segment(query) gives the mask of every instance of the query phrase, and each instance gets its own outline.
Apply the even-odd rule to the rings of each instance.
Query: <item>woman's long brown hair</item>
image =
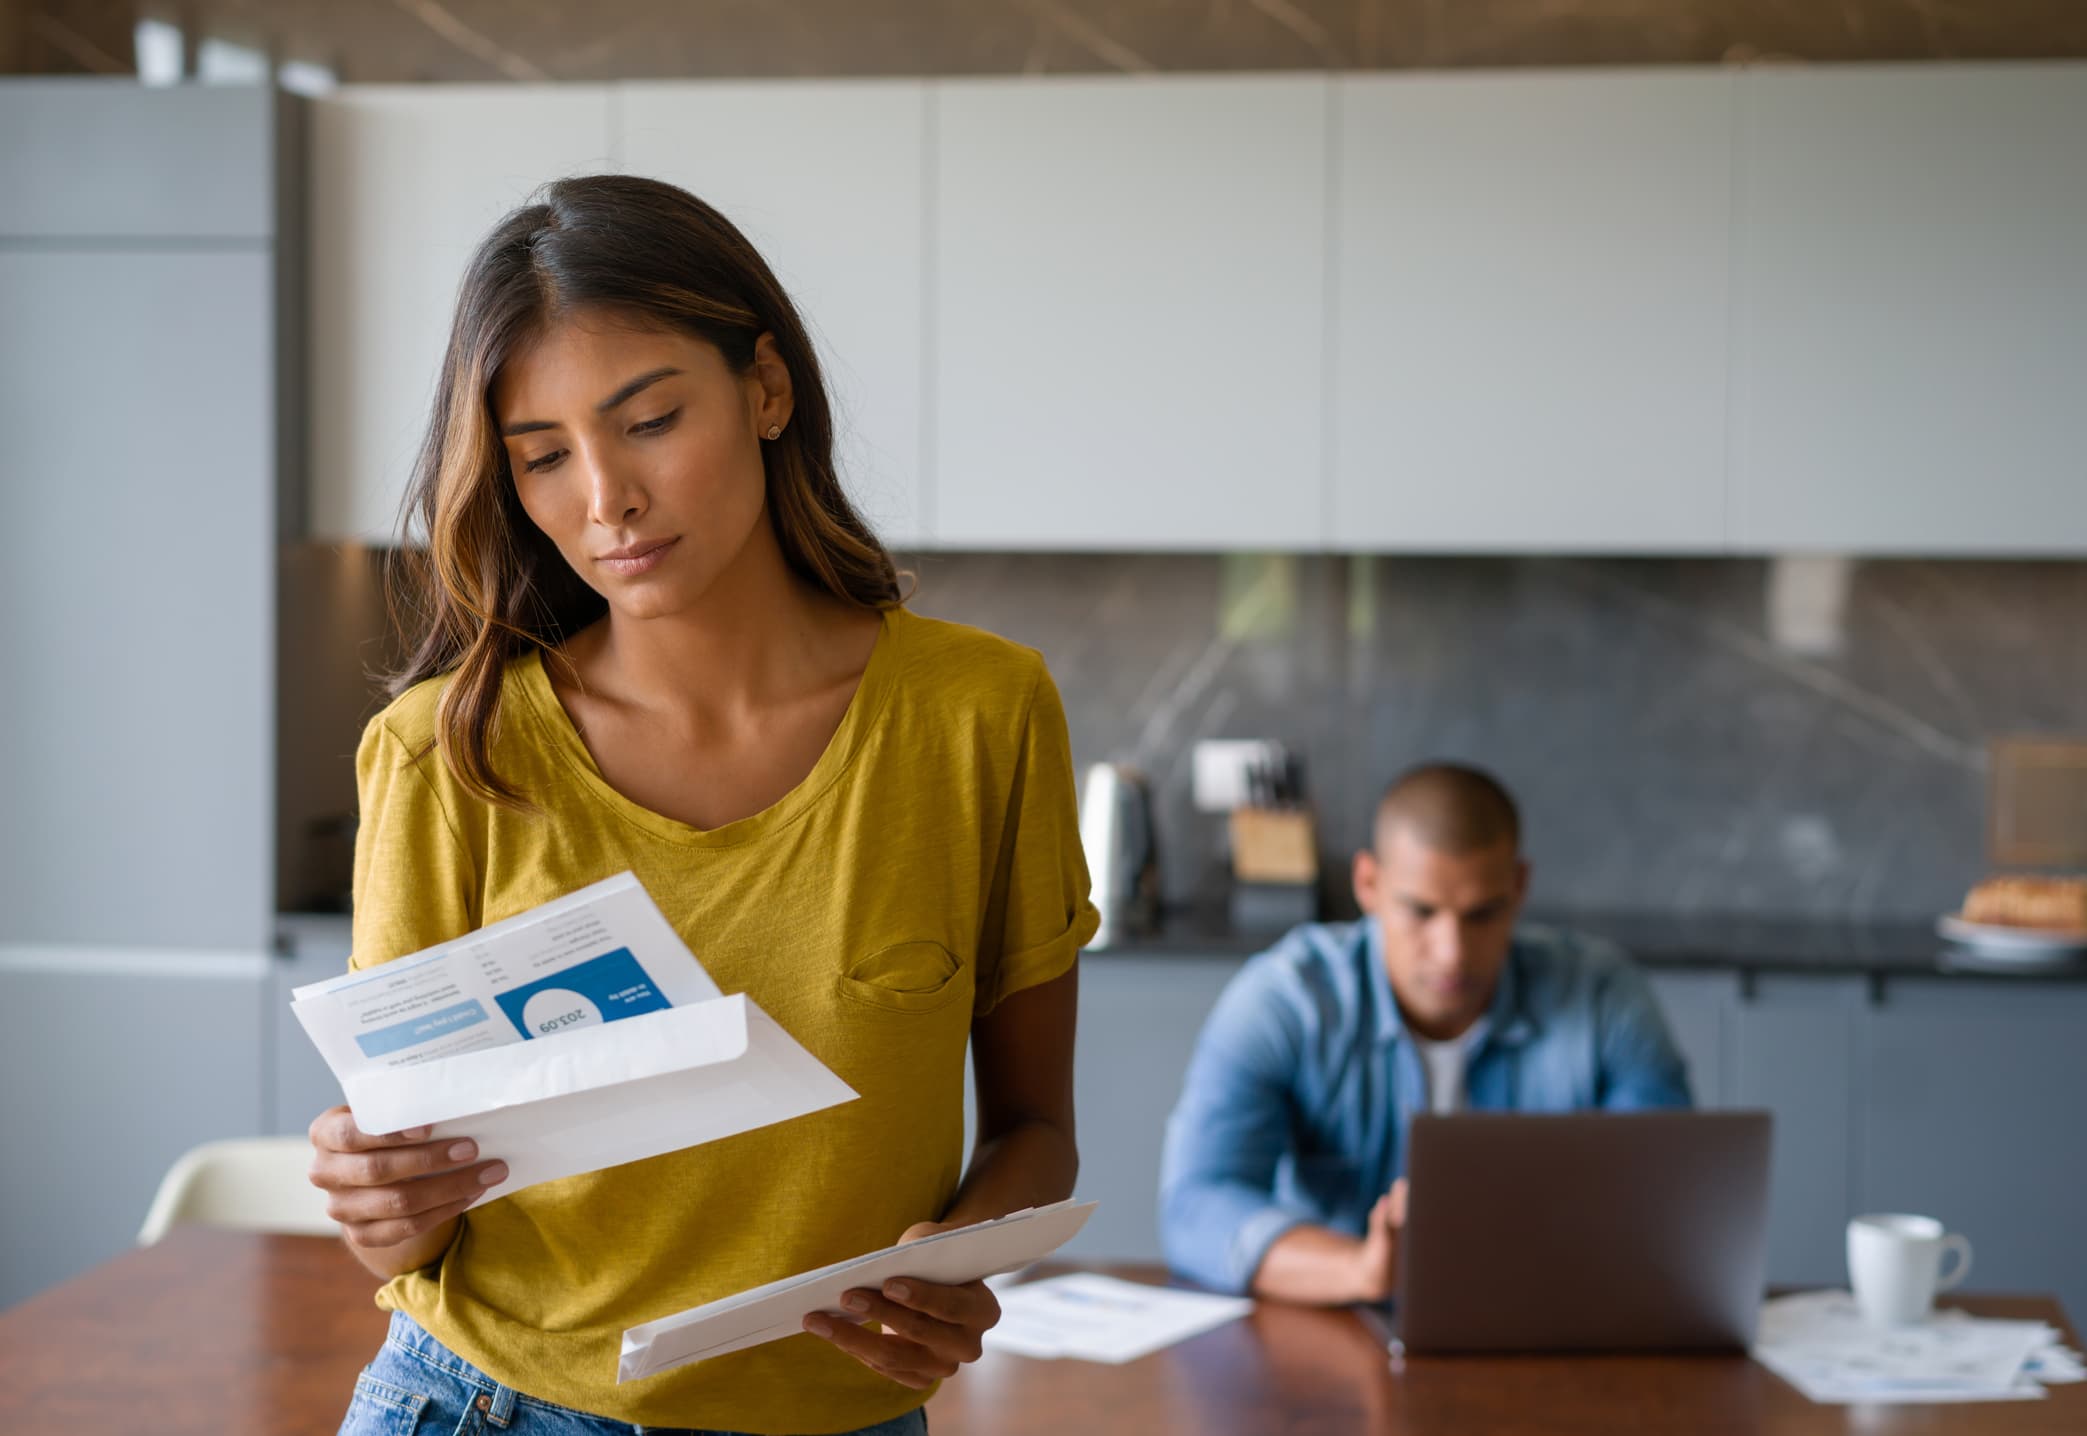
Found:
[[[797,311],[758,252],[724,216],[684,190],[644,177],[604,175],[554,181],[500,222],[477,250],[463,277],[429,427],[406,500],[401,550],[392,567],[391,608],[412,656],[386,680],[393,697],[430,676],[453,674],[439,702],[435,743],[460,783],[487,801],[521,809],[531,806],[493,771],[489,755],[507,664],[532,647],[551,648],[606,613],[606,602],[583,582],[521,507],[488,397],[500,367],[567,312],[597,308],[694,335],[716,346],[736,373],[751,369],[758,337],[769,333],[793,383],[792,419],[779,440],[763,443],[768,513],[788,566],[820,590],[865,609],[888,609],[904,601],[894,560],[845,496],[834,464],[832,414],[815,353]]]

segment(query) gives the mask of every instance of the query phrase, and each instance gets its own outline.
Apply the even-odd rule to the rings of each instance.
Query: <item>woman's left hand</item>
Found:
[[[1001,1313],[996,1297],[982,1280],[953,1286],[902,1277],[885,1283],[882,1290],[856,1289],[845,1293],[842,1302],[853,1318],[842,1322],[816,1313],[804,1318],[804,1329],[824,1339],[891,1380],[917,1390],[954,1375],[960,1365],[979,1359],[983,1333],[997,1323]],[[918,1223],[901,1234],[900,1244],[953,1229],[963,1223]],[[856,1322],[879,1324],[885,1329],[879,1334]]]

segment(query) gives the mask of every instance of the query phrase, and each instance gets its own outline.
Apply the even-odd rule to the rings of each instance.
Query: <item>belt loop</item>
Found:
[[[510,1425],[518,1393],[512,1388],[496,1383],[491,1395],[481,1393],[473,1403],[493,1427],[504,1430]]]

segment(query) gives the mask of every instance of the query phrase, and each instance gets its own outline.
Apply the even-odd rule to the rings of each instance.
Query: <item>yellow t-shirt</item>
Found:
[[[965,1050],[971,1021],[1008,994],[1065,974],[1097,927],[1078,835],[1068,737],[1061,702],[1038,653],[971,628],[890,611],[847,712],[812,773],[770,809],[714,830],[699,830],[628,801],[602,778],[533,653],[509,665],[491,751],[494,769],[542,809],[518,814],[468,797],[430,746],[441,677],[413,687],[369,724],[358,752],[361,822],[356,843],[352,966],[365,967],[429,947],[629,868],[725,993],[746,993],[861,1096],[835,1108],[667,1155],[537,1186],[471,1209],[439,1265],[391,1280],[377,1301],[410,1314],[452,1350],[521,1393],[633,1424],[777,1433],[850,1431],[900,1416],[925,1400],[807,1334],[619,1386],[614,1377],[626,1327],[889,1244],[911,1223],[939,1218],[960,1183]]]

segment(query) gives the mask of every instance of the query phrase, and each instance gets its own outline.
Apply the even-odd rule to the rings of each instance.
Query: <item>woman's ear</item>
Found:
[[[794,392],[792,376],[781,356],[772,334],[764,332],[757,340],[751,373],[756,385],[755,421],[758,433],[767,438],[772,430],[786,429],[794,410]]]

